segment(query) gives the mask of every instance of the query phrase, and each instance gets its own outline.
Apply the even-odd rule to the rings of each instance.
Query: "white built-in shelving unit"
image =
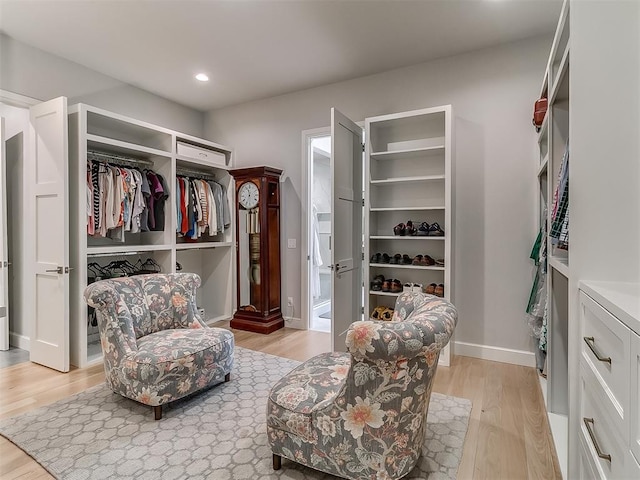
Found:
[[[536,171],[536,181],[538,185],[539,226],[547,225],[547,235],[545,239],[547,251],[547,335],[546,378],[541,377],[541,385],[558,458],[563,476],[567,477],[569,398],[569,369],[568,365],[569,321],[568,305],[569,251],[557,249],[552,245],[549,233],[552,223],[552,215],[554,195],[559,180],[558,176],[567,144],[569,133],[569,27],[569,1],[566,0],[563,5],[539,95],[548,99],[548,109],[538,134],[538,165]]]
[[[367,118],[365,122],[366,134],[365,159],[365,258],[364,279],[366,292],[365,299],[365,314],[369,315],[376,306],[393,307],[398,293],[373,291],[369,287],[375,275],[382,275],[387,279],[397,279],[404,283],[422,284],[423,288],[431,283],[444,284],[445,298],[453,302],[452,281],[453,244],[452,165],[452,116],[451,105]],[[435,259],[444,259],[444,266],[432,266],[373,263],[368,260],[376,253],[386,253],[391,257],[398,253],[412,257],[428,254]],[[406,224],[410,219],[417,229],[423,221],[432,224],[436,221],[445,232],[445,236],[394,236],[394,226],[402,223]],[[442,365],[449,365],[451,353],[448,345],[439,358]]]
[[[230,174],[232,150],[222,145],[83,104],[69,107],[69,165],[71,210],[70,219],[70,250],[72,270],[70,277],[70,342],[71,364],[81,367],[99,361],[102,356],[97,329],[87,322],[87,309],[82,294],[88,283],[88,264],[93,263],[104,266],[115,260],[128,260],[132,263],[152,259],[166,273],[181,271],[198,273],[203,280],[197,295],[198,307],[203,308],[207,324],[232,317],[233,309],[234,267],[235,263],[233,218],[229,227],[216,235],[205,235],[194,241],[176,234],[177,222],[175,188],[177,175],[201,175],[214,180],[225,187],[232,217],[234,190]],[[148,168],[162,175],[166,181],[169,190],[164,209],[164,230],[135,233],[126,232],[124,242],[87,235],[85,207],[85,193],[87,177],[87,155],[89,151],[126,157],[133,165],[138,161],[141,169]]]

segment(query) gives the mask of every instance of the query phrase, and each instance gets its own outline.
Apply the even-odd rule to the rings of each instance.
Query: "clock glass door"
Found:
[[[243,208],[239,210],[239,236],[238,240],[239,254],[239,263],[238,280],[240,299],[239,309],[248,312],[262,312],[264,308],[263,301],[261,297],[261,281],[260,260],[261,256],[260,245],[260,218],[258,206],[248,210]]]

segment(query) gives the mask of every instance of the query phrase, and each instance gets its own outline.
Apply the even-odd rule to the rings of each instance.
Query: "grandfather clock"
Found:
[[[280,223],[280,200],[279,183],[282,170],[266,166],[236,169],[230,171],[236,182],[236,220],[237,298],[237,309],[230,323],[232,328],[267,334],[283,327],[284,321],[281,311]]]

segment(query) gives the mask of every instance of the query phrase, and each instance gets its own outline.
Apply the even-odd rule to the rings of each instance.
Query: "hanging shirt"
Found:
[[[159,184],[160,185],[155,187],[155,195],[154,210],[155,226],[154,231],[164,231],[165,225],[165,204],[166,200],[169,196],[169,190],[166,182],[164,178],[161,174],[155,174]]]
[[[143,192],[143,176],[140,171],[133,169],[131,172],[136,186],[133,204],[131,224],[131,233],[137,233],[141,231],[141,217],[142,213],[145,209],[145,202]]]
[[[215,235],[219,233],[224,231],[224,215],[222,201],[222,187],[218,183],[214,182],[209,182],[209,186],[210,186],[213,192],[213,196],[215,203],[216,208],[215,209],[216,225],[215,230],[209,232],[211,235]]]
[[[176,229],[176,233],[180,233],[180,229],[182,217],[180,204],[182,196],[181,189],[181,185],[179,177],[176,177],[175,192],[175,211]]]

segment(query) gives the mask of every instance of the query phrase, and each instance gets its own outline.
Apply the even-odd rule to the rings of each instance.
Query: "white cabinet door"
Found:
[[[362,193],[363,143],[362,128],[332,107],[331,114],[331,138],[332,143],[330,164],[332,197],[331,238],[330,246],[332,275],[331,290],[332,318],[332,351],[345,351],[345,336],[350,324],[362,318],[363,297],[362,282],[362,251],[363,197]]]
[[[8,299],[8,268],[9,264],[8,257],[7,230],[6,201],[6,160],[5,141],[4,118],[0,117],[0,323],[0,350],[9,350],[9,322]]]
[[[29,283],[28,287],[32,294],[31,312],[32,324],[30,339],[30,360],[65,373],[69,370],[69,277],[68,273],[69,257],[68,151],[67,97],[60,97],[31,107],[30,111],[31,137],[33,157],[28,163],[26,174],[28,184],[28,215],[25,220],[29,225],[27,239],[30,243],[27,247],[30,253],[27,267]]]

